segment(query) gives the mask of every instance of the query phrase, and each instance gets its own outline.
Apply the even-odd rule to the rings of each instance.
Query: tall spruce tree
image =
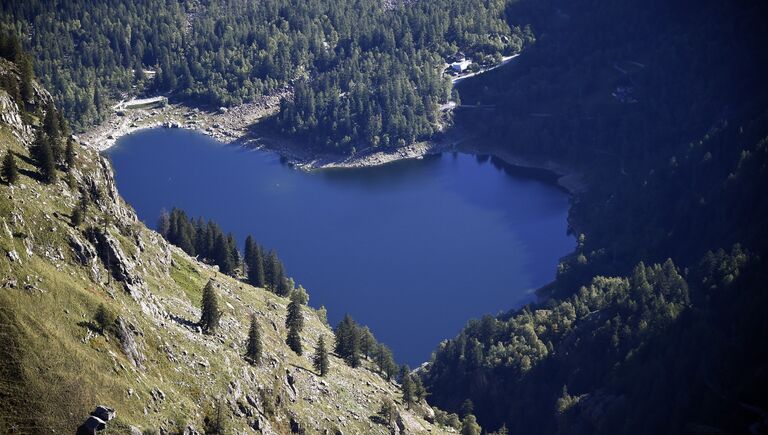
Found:
[[[304,325],[304,319],[302,313],[301,304],[299,298],[293,295],[287,309],[286,326],[288,329],[288,336],[286,342],[293,351],[300,355],[302,354],[301,340],[300,335]]]
[[[52,104],[47,107],[43,124],[43,128],[49,140],[55,164],[63,159],[63,154],[60,145],[60,141],[61,127],[59,121],[59,117],[54,106]]]
[[[356,323],[348,313],[337,326],[335,330],[336,342],[335,349],[336,353],[344,359],[347,364],[353,367],[359,366],[360,359],[359,329]]]
[[[260,362],[262,350],[262,346],[259,325],[255,314],[252,314],[246,349],[246,359],[253,364],[257,364]]]
[[[263,255],[261,247],[257,244],[250,234],[246,240],[245,249],[245,259],[244,259],[247,269],[248,280],[251,285],[263,288],[265,285],[265,275]]]
[[[20,72],[20,91],[25,107],[32,99],[34,94],[33,81],[34,77],[33,64],[30,56],[24,53],[19,52],[16,57],[17,58],[16,62]]]
[[[222,314],[219,310],[217,296],[214,287],[213,280],[209,280],[203,290],[201,308],[202,312],[199,324],[205,333],[213,333],[217,328]]]
[[[402,365],[400,374],[401,378],[401,385],[403,397],[403,401],[405,405],[409,408],[414,402],[414,391],[413,380],[412,380],[409,367],[406,365]]]
[[[71,137],[68,138],[65,150],[65,154],[64,158],[66,167],[69,172],[74,168],[75,162],[75,158],[74,141]]]
[[[18,180],[18,168],[16,164],[15,158],[11,150],[8,150],[2,161],[2,177],[4,181],[10,185],[15,184]]]
[[[313,364],[315,369],[320,373],[320,376],[324,376],[328,373],[329,367],[329,360],[325,342],[324,336],[321,335],[318,342],[313,360]]]
[[[221,272],[228,275],[232,274],[234,271],[234,260],[232,257],[232,252],[226,236],[222,233],[218,233],[215,240],[214,245],[213,260],[219,267]]]
[[[43,181],[50,184],[56,181],[56,170],[54,157],[49,139],[42,130],[38,132],[32,151],[36,163]]]

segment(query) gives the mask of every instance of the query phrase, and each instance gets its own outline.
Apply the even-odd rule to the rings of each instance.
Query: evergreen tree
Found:
[[[21,80],[20,85],[20,93],[25,105],[32,99],[34,94],[33,81],[34,77],[33,66],[30,56],[20,52],[17,56],[17,63],[20,73]]]
[[[471,399],[466,399],[462,404],[460,408],[460,414],[463,418],[474,413],[474,405]]]
[[[279,270],[281,267],[280,262],[275,251],[274,250],[270,250],[265,259],[264,264],[265,275],[266,285],[274,292],[277,286],[277,279],[279,274]]]
[[[260,362],[262,350],[262,346],[260,334],[260,331],[255,313],[251,317],[251,321],[246,349],[246,359],[253,364],[257,364]]]
[[[482,429],[477,422],[476,417],[472,414],[467,414],[462,421],[461,435],[481,435]]]
[[[15,184],[18,180],[18,168],[16,164],[15,158],[12,152],[9,149],[3,159],[2,166],[2,177],[6,183],[10,185]]]
[[[201,307],[202,312],[199,324],[205,333],[213,333],[218,326],[222,314],[219,310],[217,296],[214,287],[213,280],[209,280],[203,290],[203,293]]]
[[[219,267],[221,272],[228,275],[232,274],[234,271],[234,260],[232,257],[232,251],[228,242],[227,237],[222,233],[218,233],[215,239],[214,245],[213,260]]]
[[[328,373],[329,367],[329,360],[324,338],[321,334],[318,343],[313,360],[313,364],[315,369],[320,373],[320,376],[324,376]]]
[[[288,328],[288,334],[287,343],[291,349],[301,356],[302,352],[300,334],[304,326],[304,320],[300,301],[298,297],[292,296],[291,301],[288,306],[287,311],[286,323],[286,328]]]
[[[49,141],[53,155],[54,163],[59,162],[63,156],[59,145],[61,129],[59,122],[59,117],[52,103],[46,110],[46,112],[43,124],[43,128],[49,140]]]
[[[402,393],[403,395],[403,403],[409,408],[415,402],[413,380],[412,380],[409,367],[407,365],[403,365],[400,372]]]
[[[294,328],[289,328],[286,343],[297,355],[302,355],[303,351],[301,343],[300,332]]]
[[[379,369],[387,380],[390,380],[397,372],[397,365],[394,360],[391,350],[385,345],[380,343],[376,343],[375,361]]]
[[[38,131],[38,132],[32,152],[41,175],[42,180],[47,183],[53,183],[56,179],[56,170],[54,157],[50,142],[48,138],[43,131]]]
[[[102,303],[98,307],[96,312],[94,316],[94,319],[100,330],[102,334],[109,328],[113,325],[116,319],[115,314],[111,311]]]
[[[227,245],[230,252],[230,257],[232,260],[232,274],[235,270],[239,265],[241,260],[240,258],[240,254],[237,248],[236,241],[233,234],[230,232],[227,236]]]
[[[360,362],[359,337],[358,327],[349,314],[347,314],[337,326],[334,332],[336,340],[335,348],[335,352],[346,361],[348,365],[355,367],[359,366]]]
[[[74,168],[75,162],[74,140],[70,137],[68,138],[65,150],[65,155],[64,157],[66,166],[68,171],[70,171]]]
[[[245,255],[245,263],[247,267],[248,280],[251,285],[262,288],[265,286],[265,277],[264,262],[261,248],[257,244],[250,235],[246,238]]]
[[[413,390],[414,398],[418,401],[425,399],[427,395],[426,389],[420,376],[416,375],[418,376],[413,377]]]

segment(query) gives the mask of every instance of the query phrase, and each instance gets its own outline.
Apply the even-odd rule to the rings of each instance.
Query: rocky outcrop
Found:
[[[114,409],[99,404],[95,409],[87,418],[83,424],[77,428],[76,435],[91,435],[96,433],[105,429],[108,422],[115,418],[116,414]]]
[[[140,296],[145,286],[144,282],[137,272],[135,274],[135,266],[122,249],[118,240],[111,235],[110,233],[99,228],[91,227],[86,232],[88,239],[96,247],[96,251],[104,266],[116,280],[123,283],[127,291],[132,295],[138,297]]]
[[[81,265],[89,269],[91,274],[91,278],[96,282],[101,281],[101,275],[100,270],[96,261],[97,257],[96,251],[90,243],[83,240],[73,232],[69,236],[69,243],[74,255],[75,260]]]
[[[126,356],[133,364],[136,368],[143,369],[145,357],[142,353],[135,337],[141,335],[140,331],[133,325],[128,324],[122,317],[118,317],[116,321],[116,335],[120,342],[122,350]]]

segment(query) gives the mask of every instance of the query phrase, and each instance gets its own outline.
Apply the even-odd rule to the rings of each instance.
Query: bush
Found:
[[[116,315],[110,310],[102,303],[99,306],[94,316],[94,320],[99,328],[100,332],[103,334],[115,323],[116,319]]]

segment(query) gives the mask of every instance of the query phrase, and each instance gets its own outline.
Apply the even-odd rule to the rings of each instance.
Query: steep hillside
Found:
[[[286,299],[221,274],[165,242],[157,233],[146,228],[117,192],[109,163],[95,151],[75,145],[75,162],[68,174],[57,168],[58,182],[43,183],[29,151],[52,98],[36,84],[34,99],[24,102],[0,89],[0,154],[14,153],[20,174],[17,183],[0,186],[0,433],[72,433],[98,403],[115,408],[118,417],[108,424],[108,434],[162,429],[163,433],[201,433],[206,422],[222,421],[231,433],[439,433],[452,430],[433,425],[434,411],[423,402],[408,409],[402,404],[400,386],[385,380],[367,359],[355,370],[331,354],[329,373],[322,378],[313,368],[312,356],[320,335],[332,344],[333,333],[317,311],[307,306],[300,308],[306,324],[301,337],[305,355],[299,357],[285,343]],[[202,334],[198,325],[202,288],[212,279],[223,316],[216,334]],[[251,314],[257,315],[264,350],[261,364],[251,365],[243,359]],[[19,77],[14,65],[0,59],[2,83],[17,82]],[[100,304],[117,317],[102,331],[95,319]],[[72,215],[84,196],[88,203],[82,224],[72,225]],[[397,410],[388,420],[377,415],[385,401],[394,400]]]
[[[481,106],[464,109],[456,119],[479,136],[487,152],[545,164],[554,161],[582,172],[588,188],[575,197],[569,216],[569,229],[579,236],[575,251],[560,261],[555,281],[539,290],[540,304],[470,322],[458,336],[441,344],[424,376],[432,404],[457,411],[465,399],[473,400],[479,422],[490,429],[505,424],[511,433],[764,433],[768,363],[761,346],[768,336],[765,293],[768,207],[768,88],[764,83],[768,65],[764,22],[768,12],[765,2],[676,1],[520,1],[514,6],[511,16],[535,16],[537,41],[514,65],[466,82],[460,90],[463,103]]]

